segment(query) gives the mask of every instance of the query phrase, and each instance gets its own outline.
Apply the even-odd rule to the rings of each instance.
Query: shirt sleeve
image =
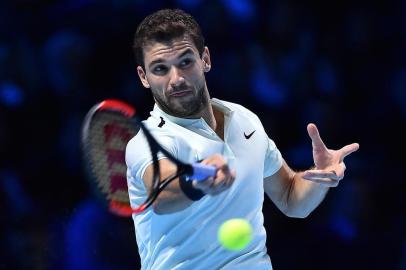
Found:
[[[131,174],[137,178],[142,178],[146,169],[153,161],[151,153],[149,147],[149,145],[143,133],[140,133],[129,142],[126,149],[126,159],[127,167],[131,170]],[[176,144],[175,137],[165,134],[153,134],[154,137],[161,146],[174,156],[177,156],[176,149],[177,149]],[[163,154],[159,152],[158,155],[158,159],[166,158]]]
[[[272,140],[268,138],[268,145],[265,157],[264,164],[264,178],[271,176],[277,172],[281,167],[282,165],[283,159],[280,152],[276,146],[273,140]]]
[[[142,178],[143,178],[146,169],[153,161],[153,159],[149,148],[149,144],[141,130],[127,145],[125,155],[127,167],[127,181],[130,199],[133,203],[133,199],[138,198],[134,201],[138,203],[145,199],[147,191]],[[176,157],[177,153],[176,141],[174,137],[168,134],[163,133],[161,134],[152,134],[159,144],[167,150],[171,154]],[[158,160],[166,157],[162,153],[158,153]]]

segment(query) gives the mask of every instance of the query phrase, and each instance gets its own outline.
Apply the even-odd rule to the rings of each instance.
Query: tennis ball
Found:
[[[230,219],[224,222],[220,227],[218,231],[218,239],[222,246],[228,250],[237,251],[245,248],[248,243],[252,240],[252,228],[248,221],[244,219],[238,218]]]

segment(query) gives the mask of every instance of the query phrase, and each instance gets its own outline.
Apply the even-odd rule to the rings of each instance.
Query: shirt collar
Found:
[[[203,118],[195,119],[182,118],[173,116],[165,112],[162,109],[161,110],[155,102],[153,110],[151,113],[152,116],[159,118],[159,116],[161,116],[169,120],[174,123],[185,127],[200,123],[205,120]],[[224,113],[225,116],[229,116],[233,111],[231,108],[227,107],[225,103],[219,99],[213,98],[210,101],[211,105],[214,106]]]

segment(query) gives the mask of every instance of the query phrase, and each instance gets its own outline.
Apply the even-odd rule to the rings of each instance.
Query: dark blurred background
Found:
[[[312,165],[311,144],[306,131],[306,123],[316,123],[325,142],[330,148],[338,148],[353,142],[360,142],[360,150],[346,159],[347,171],[344,181],[329,193],[322,205],[306,219],[285,218],[267,199],[264,205],[265,223],[268,233],[268,250],[275,269],[406,269],[405,153],[406,81],[406,1],[327,1],[179,0],[173,1],[153,0],[71,0],[59,1],[18,0],[0,1],[0,269],[139,269],[139,260],[132,221],[113,216],[96,200],[89,187],[83,170],[79,143],[81,122],[87,110],[95,103],[106,98],[120,98],[136,105],[143,116],[147,116],[153,104],[149,92],[143,89],[138,79],[131,45],[136,26],[148,14],[162,7],[178,7],[190,12],[202,26],[212,59],[212,71],[206,76],[212,96],[244,105],[259,115],[267,131],[293,168],[306,169]]]

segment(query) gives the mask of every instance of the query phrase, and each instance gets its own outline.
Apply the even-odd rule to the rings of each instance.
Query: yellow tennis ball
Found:
[[[222,246],[228,250],[237,251],[242,249],[246,247],[248,243],[252,240],[252,227],[246,219],[236,218],[234,219],[230,219],[224,222],[220,227],[218,231],[218,239]]]

